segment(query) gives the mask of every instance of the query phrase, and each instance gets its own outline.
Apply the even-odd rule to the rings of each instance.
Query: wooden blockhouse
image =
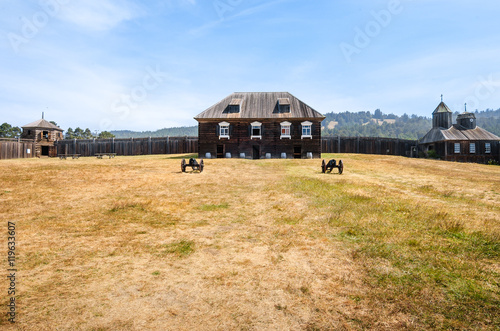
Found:
[[[321,122],[325,117],[288,92],[260,92],[250,93],[233,93],[195,117],[199,124],[198,137],[198,147],[199,157],[225,158],[230,157],[258,159],[265,158],[321,158]]]
[[[55,144],[56,141],[63,139],[63,130],[57,126],[49,122],[42,118],[39,120],[29,124],[22,126],[22,130],[21,139],[28,139],[34,141],[36,146],[35,155],[37,157],[45,156],[56,157],[57,155],[57,150]]]
[[[463,162],[486,163],[490,160],[500,161],[500,137],[497,136],[481,128],[476,125],[476,119],[474,113],[465,112],[457,116],[457,123],[452,125],[452,112],[442,100],[433,113],[433,127],[419,142],[419,149],[421,152],[428,153],[433,150],[441,159],[449,161]]]

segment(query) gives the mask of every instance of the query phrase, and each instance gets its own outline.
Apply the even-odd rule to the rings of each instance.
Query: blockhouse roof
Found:
[[[434,111],[433,114],[439,113],[450,112],[450,113],[452,112],[446,104],[442,101],[440,103]]]
[[[53,124],[44,119],[41,119],[34,122],[22,126],[22,128],[31,129],[47,129],[51,130],[64,131],[64,130]]]
[[[318,119],[322,120],[326,117],[324,116],[288,92],[237,92],[230,95],[193,118],[197,120],[212,119],[231,119],[235,118],[248,119],[277,118],[285,118]],[[280,112],[279,101],[280,100],[281,105],[290,105],[290,112]],[[228,107],[233,105],[240,105],[240,112],[230,112]]]

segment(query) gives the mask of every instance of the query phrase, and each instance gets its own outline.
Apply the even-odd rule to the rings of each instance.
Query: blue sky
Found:
[[[50,0],[36,1],[0,0],[0,121],[20,126],[39,119],[43,110],[46,119],[55,121],[64,129],[78,126],[100,131],[121,129],[154,130],[166,127],[196,125],[193,117],[232,92],[269,91],[288,91],[320,112],[373,111],[378,108],[384,113],[430,115],[444,93],[444,100],[453,111],[463,111],[465,101],[469,110],[498,109],[500,105],[500,3],[495,1],[407,0],[314,1],[296,0],[166,0],[145,2],[129,0]]]

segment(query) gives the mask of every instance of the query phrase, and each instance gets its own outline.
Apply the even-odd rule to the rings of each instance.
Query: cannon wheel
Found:
[[[342,174],[343,172],[343,163],[341,159],[339,162],[338,169],[339,167],[339,174]]]
[[[325,173],[326,171],[326,167],[325,160],[322,160],[322,164],[321,169],[322,167],[322,173]]]
[[[204,164],[203,160],[201,160],[199,170],[200,168],[200,173],[203,172]]]
[[[186,163],[185,159],[182,159],[181,164],[181,168],[182,172],[185,172],[186,167]]]

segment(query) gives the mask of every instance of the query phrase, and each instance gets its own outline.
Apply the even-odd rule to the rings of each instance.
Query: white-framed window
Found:
[[[281,128],[281,132],[280,139],[291,139],[291,123],[286,121],[281,123],[280,122]]]
[[[258,122],[255,122],[251,123],[251,139],[262,139],[262,123]]]
[[[460,152],[460,143],[455,143],[454,146],[454,152],[455,154],[459,154]]]
[[[312,139],[312,123],[308,121],[301,123],[302,127],[302,134],[301,139],[308,138]]]
[[[491,143],[485,143],[485,153],[489,153],[487,154],[491,153]]]
[[[227,122],[223,122],[219,123],[219,139],[226,138],[226,139],[230,139],[229,134],[229,128],[230,124]]]
[[[476,144],[474,143],[470,143],[469,147],[469,151],[471,154],[476,153]]]

